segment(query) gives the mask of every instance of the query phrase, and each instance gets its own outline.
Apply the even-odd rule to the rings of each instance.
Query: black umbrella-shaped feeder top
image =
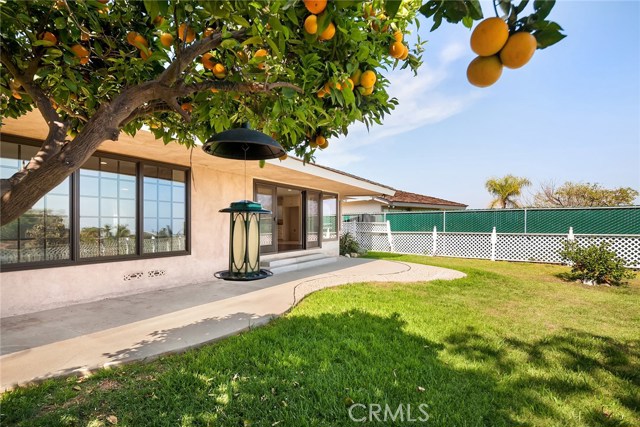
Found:
[[[282,156],[286,153],[282,146],[271,137],[261,132],[250,129],[248,123],[244,123],[242,127],[224,131],[214,135],[203,145],[203,150],[207,153],[214,156],[230,159],[243,160],[264,160],[278,158]]]

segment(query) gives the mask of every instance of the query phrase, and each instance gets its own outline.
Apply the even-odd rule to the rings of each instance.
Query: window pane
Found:
[[[185,223],[186,201],[185,182],[185,175],[184,171],[163,168],[145,167],[144,188],[144,238],[143,249],[145,253],[154,253],[186,250]]]
[[[338,205],[337,200],[337,196],[325,194],[323,196],[323,223],[322,227],[323,239],[328,240],[338,239],[337,228],[337,209]]]
[[[80,178],[80,257],[85,258],[109,256],[121,256],[132,255],[136,253],[136,238],[137,234],[136,225],[137,204],[136,199],[136,162],[128,162],[102,157],[94,157],[85,165],[89,170],[81,169]],[[96,168],[100,173],[93,173]]]
[[[70,237],[69,229],[70,219],[69,212],[70,200],[69,195],[70,181],[67,177],[63,182],[42,198],[26,213],[16,220],[0,228],[0,263],[9,264],[35,262],[50,260],[64,260],[70,257]],[[40,148],[31,146],[2,141],[0,147],[0,173],[4,179],[21,169],[23,161],[27,161],[37,154]]]

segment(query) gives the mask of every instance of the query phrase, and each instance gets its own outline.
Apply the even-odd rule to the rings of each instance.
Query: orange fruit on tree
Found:
[[[143,46],[146,48],[148,48],[148,44],[147,40],[141,35],[139,34],[134,38],[134,42],[132,44],[139,49],[143,48],[141,47]]]
[[[247,53],[242,50],[239,50],[236,54],[237,58],[243,63],[247,63],[248,61],[248,57]]]
[[[327,5],[327,0],[304,0],[305,7],[306,7],[309,12],[316,15],[324,11]]]
[[[509,28],[506,22],[497,17],[493,17],[484,20],[478,24],[472,33],[470,40],[470,44],[473,51],[480,56],[490,56],[499,52],[505,44],[509,36]]]
[[[268,54],[268,52],[264,49],[260,49],[255,52],[254,57],[266,57]],[[265,69],[265,65],[266,66],[264,63],[260,63],[256,66],[261,70]]]
[[[407,46],[403,45],[403,49],[404,49],[402,54],[399,58],[399,59],[404,60],[406,60],[409,54],[409,50]]]
[[[500,52],[499,56],[501,61],[504,66],[513,69],[519,68],[525,65],[531,58],[537,48],[537,40],[533,35],[527,32],[517,32],[509,37],[505,45]]]
[[[210,91],[213,93],[218,93],[219,91],[219,90],[215,88],[211,88]]]
[[[364,96],[367,96],[372,94],[374,87],[372,86],[368,88],[362,86],[358,88],[359,93]]]
[[[470,83],[478,87],[487,87],[495,83],[500,77],[502,73],[503,66],[498,56],[494,55],[485,57],[479,56],[472,60],[467,69],[467,78]]]
[[[320,144],[318,144],[318,147],[322,150],[326,149],[327,147],[328,149],[329,144],[328,139],[327,141],[325,138],[324,143]]]
[[[335,25],[331,22],[330,22],[324,31],[320,34],[319,39],[322,40],[329,40],[333,38],[335,34],[336,30]]]
[[[78,44],[71,46],[71,51],[73,52],[76,57],[81,58],[88,57],[90,53],[85,47],[79,44]]]
[[[173,45],[174,39],[173,35],[172,35],[168,33],[163,33],[160,37],[160,41],[163,46],[167,48],[169,48]]]
[[[321,146],[327,143],[327,142],[326,138],[321,135],[318,135],[315,139],[315,143],[317,146]]]
[[[82,57],[79,62],[81,63],[79,64],[86,65],[89,61],[89,57]]]
[[[178,33],[179,39],[184,42],[189,43],[193,42],[195,39],[195,34],[194,30],[185,23],[183,23],[179,26]]]
[[[317,92],[317,96],[320,98],[325,98],[323,97],[327,95],[327,92],[328,94],[327,89],[326,91],[324,87]]]
[[[398,42],[402,42],[403,40],[403,33],[399,30],[394,33],[394,39]]]
[[[141,49],[139,52],[140,52],[140,57],[144,60],[146,61],[150,57],[152,53],[151,49],[147,49],[146,51]]]
[[[213,61],[212,60],[213,56],[212,54],[207,52],[208,53],[203,54],[201,60],[202,63],[205,69],[213,70],[213,69],[215,65]]]
[[[332,82],[328,82],[324,84],[324,89],[328,94],[332,88],[334,88],[338,90],[342,90],[342,85],[339,83]]]
[[[355,85],[354,84],[353,80],[351,78],[347,78],[347,79],[344,84],[344,85],[349,87],[350,90],[354,90]]]
[[[205,38],[211,36],[215,32],[213,28],[209,27],[207,27],[204,31],[204,33],[203,34]]]
[[[18,92],[14,91],[12,93],[12,97],[18,100],[21,100],[22,98],[21,96]]]
[[[40,39],[48,42],[52,45],[56,45],[58,40],[57,41],[57,37],[52,33],[47,31],[42,34]]]
[[[364,18],[367,19],[371,16],[375,16],[377,12],[376,12],[371,3],[368,3],[364,5],[364,9],[363,14]]]
[[[309,34],[316,34],[318,26],[317,25],[317,16],[312,14],[307,17],[304,22],[304,27],[305,31]]]
[[[193,107],[191,103],[187,102],[186,102],[181,105],[181,109],[188,112],[192,112],[193,111]]]
[[[213,72],[215,77],[221,79],[225,78],[226,76],[226,69],[223,64],[219,63],[216,63],[213,68]]]
[[[400,42],[399,41],[395,41],[390,45],[389,50],[389,54],[394,58],[398,59],[404,54],[404,50],[405,46]]]
[[[80,35],[81,42],[82,41],[89,41],[90,39],[90,34],[86,33],[87,32],[82,31]]]
[[[129,33],[128,31],[126,38],[127,38],[127,41],[130,45],[134,45],[136,38],[137,37],[141,35],[137,32],[131,31]]]
[[[366,70],[368,71],[363,72],[361,77],[360,80],[360,85],[365,88],[372,88],[375,84],[377,78],[376,73],[371,70]]]

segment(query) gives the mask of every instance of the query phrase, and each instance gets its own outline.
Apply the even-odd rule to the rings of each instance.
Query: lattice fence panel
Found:
[[[575,238],[577,243],[583,246],[599,245],[602,242],[608,242],[611,244],[610,249],[614,251],[620,257],[625,260],[625,266],[632,268],[640,268],[640,236],[608,236],[586,235],[576,235]]]
[[[388,237],[386,223],[368,223],[353,222],[349,223],[343,223],[342,231],[351,233],[359,244],[362,249],[373,251],[391,251],[391,246]]]
[[[498,234],[496,246],[496,260],[536,262],[555,263],[561,263],[561,259],[558,253],[562,248],[562,242],[567,241],[567,235],[561,235],[506,234]]]
[[[392,237],[394,248],[394,252],[412,254],[423,254],[432,255],[433,239],[432,233],[392,233]]]
[[[436,255],[443,256],[469,258],[474,258],[489,259],[491,255],[491,235],[483,233],[439,233],[437,239],[437,251]]]

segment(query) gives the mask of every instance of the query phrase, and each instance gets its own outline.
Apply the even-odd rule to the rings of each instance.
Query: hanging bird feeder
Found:
[[[263,209],[260,203],[247,200],[245,195],[245,200],[234,202],[228,207],[218,212],[230,213],[229,269],[215,273],[215,277],[228,280],[244,281],[262,279],[272,275],[271,271],[260,268],[260,214],[272,214],[271,211]],[[287,153],[274,139],[263,133],[249,129],[248,124],[244,124],[241,128],[228,130],[215,135],[204,144],[203,149],[206,153],[219,157],[245,161],[245,181],[246,179],[246,160],[263,160],[277,158]]]

